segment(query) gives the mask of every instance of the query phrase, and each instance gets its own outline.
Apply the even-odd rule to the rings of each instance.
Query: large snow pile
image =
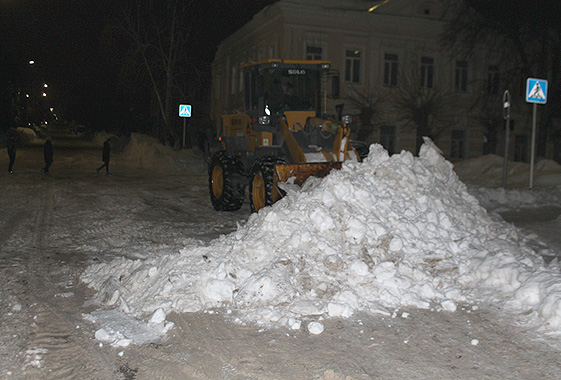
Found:
[[[175,150],[171,147],[162,145],[156,138],[132,132],[130,140],[123,151],[122,158],[140,167],[147,169],[157,169],[160,171],[167,169],[178,170],[192,170],[198,172],[206,172],[206,164],[203,153],[196,149],[188,149],[179,151]]]
[[[30,127],[18,127],[17,130],[19,141],[25,144],[33,144],[44,143],[44,142],[39,135],[36,130]]]
[[[323,331],[321,319],[331,317],[350,317],[357,311],[390,314],[402,307],[414,307],[450,311],[465,303],[491,302],[517,315],[520,320],[553,334],[561,332],[561,274],[557,268],[544,266],[542,258],[520,242],[514,228],[491,220],[431,141],[427,140],[417,158],[407,151],[391,156],[379,145],[372,145],[368,158],[362,163],[349,162],[322,180],[309,179],[301,191],[292,191],[278,203],[255,214],[235,232],[205,245],[194,245],[175,252],[143,260],[120,259],[90,266],[81,277],[82,281],[97,289],[98,300],[139,318],[149,314],[163,322],[162,316],[171,312],[194,312],[217,308],[226,312],[234,310],[240,321],[252,321],[266,326],[273,324],[298,329],[305,325],[312,334]]]
[[[469,186],[469,192],[477,198],[482,206],[488,210],[491,208],[495,210],[516,208],[559,206],[561,202],[561,166],[554,161],[543,159],[537,162],[534,168],[533,191],[528,191],[530,166],[528,163],[509,161],[507,165],[508,170],[506,190],[502,188],[503,182],[504,158],[494,155],[487,155],[464,160],[454,164],[454,169],[460,179]]]
[[[461,161],[455,163],[454,168],[460,179],[464,182],[474,186],[499,187],[503,186],[504,158],[492,154],[482,156]],[[552,160],[543,159],[535,163],[533,186],[539,188],[549,187],[561,185],[561,166]],[[507,161],[507,188],[528,188],[529,182],[530,164],[525,162]]]
[[[520,209],[534,208],[553,207],[558,208],[561,203],[561,184],[556,187],[551,187],[540,189],[533,189],[532,191],[517,189],[489,188],[481,187],[469,187],[469,192],[477,198],[481,205],[487,209],[496,212]]]

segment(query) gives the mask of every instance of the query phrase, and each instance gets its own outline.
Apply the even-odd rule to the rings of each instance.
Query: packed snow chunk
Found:
[[[394,263],[392,262],[382,262],[374,268],[373,273],[376,278],[381,281],[388,280],[392,278],[396,275],[397,271],[397,270]]]
[[[159,324],[165,321],[166,319],[166,315],[165,311],[161,308],[158,308],[153,314],[150,318],[149,321],[150,324]]]
[[[233,298],[234,284],[230,280],[226,279],[216,279],[212,278],[206,281],[204,289],[204,297],[205,303],[210,304],[211,307],[216,306],[220,306],[223,304],[231,303]]]
[[[132,339],[125,338],[120,332],[116,331],[112,331],[110,332],[103,328],[95,331],[95,338],[101,341],[108,342],[114,347],[126,347],[132,343]]]
[[[396,252],[401,251],[401,250],[403,247],[403,242],[401,238],[399,237],[394,237],[391,241],[389,247],[390,251]]]
[[[156,324],[136,319],[127,314],[125,314],[113,309],[111,310],[97,310],[89,314],[83,315],[84,319],[101,326],[95,333],[95,338],[100,341],[109,343],[112,347],[124,347],[133,344],[144,344],[160,340],[174,325],[172,322],[164,321]],[[155,319],[161,321],[162,315],[159,310]]]
[[[289,327],[293,330],[299,330],[301,327],[301,322],[297,320],[293,319],[289,319]]]
[[[226,264],[222,261],[213,272],[210,277],[204,281],[202,298],[203,302],[211,307],[220,306],[227,304],[232,303],[233,299],[233,292],[235,288],[233,282],[229,279]]]
[[[97,330],[95,333],[95,338],[99,340],[105,341],[109,341],[111,340],[111,336],[104,328]]]
[[[333,297],[333,302],[330,302],[327,307],[327,310],[330,317],[339,317],[348,318],[352,316],[354,312],[360,305],[360,300],[354,292],[349,291],[345,291],[338,294]]]
[[[348,240],[354,243],[362,243],[366,237],[368,232],[368,226],[362,221],[356,217],[351,217],[347,222],[347,228],[345,234]]]
[[[354,311],[354,309],[347,304],[329,303],[328,306],[328,313],[330,317],[340,317],[347,318],[352,316]]]
[[[148,324],[149,328],[159,332],[162,335],[174,327],[174,323],[172,322],[166,321],[166,313],[162,308],[158,308],[153,314],[150,318]]]
[[[350,268],[353,273],[359,276],[364,276],[370,273],[369,269],[367,264],[360,260],[356,260],[352,263]]]
[[[530,307],[534,307],[541,302],[541,283],[537,282],[530,282],[525,284],[516,291],[514,295],[516,301],[521,305],[525,305]]]
[[[314,208],[309,212],[309,217],[312,222],[316,227],[318,232],[321,234],[327,233],[327,232],[335,227],[335,224],[332,218],[329,214],[327,210],[322,208]]]
[[[326,307],[323,301],[317,300],[302,299],[298,299],[291,304],[289,308],[290,312],[298,314],[302,316],[320,316],[326,312]]]
[[[370,146],[369,150],[369,154],[365,160],[367,162],[373,166],[379,165],[390,158],[388,153],[381,144],[374,144]]]
[[[550,296],[546,297],[541,305],[539,313],[544,316],[547,321],[545,325],[545,330],[559,333],[561,329],[561,299],[558,292],[555,296]]]
[[[315,322],[310,322],[308,325],[308,331],[312,334],[317,335],[321,334],[324,330],[324,326],[321,322],[313,321]]]
[[[235,298],[236,304],[240,307],[257,307],[277,303],[274,301],[287,301],[290,296],[292,291],[291,286],[287,283],[287,279],[281,276],[269,274],[255,274],[244,281]]]
[[[457,306],[455,302],[451,300],[445,300],[441,302],[441,305],[442,307],[445,311],[454,312],[457,310]]]

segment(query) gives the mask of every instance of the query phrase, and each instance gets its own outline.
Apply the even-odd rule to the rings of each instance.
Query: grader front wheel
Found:
[[[275,165],[279,162],[278,159],[270,158],[264,158],[257,161],[254,165],[252,172],[250,187],[250,204],[252,212],[257,212],[264,207],[271,205],[284,196],[278,186],[278,177],[275,172]]]

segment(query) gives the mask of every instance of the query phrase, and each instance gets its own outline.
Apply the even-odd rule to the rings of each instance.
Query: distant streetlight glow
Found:
[[[33,60],[31,60],[27,63],[30,65],[31,65],[35,64],[35,61]]]
[[[46,97],[47,95],[44,91],[42,94],[43,97]]]
[[[48,86],[45,82],[43,85],[44,88],[47,88]]]

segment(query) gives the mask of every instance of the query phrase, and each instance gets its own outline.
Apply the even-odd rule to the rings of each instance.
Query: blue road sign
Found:
[[[183,104],[179,105],[179,116],[182,117],[191,117],[191,105],[190,105]]]
[[[528,78],[527,81],[526,98],[526,102],[530,103],[545,104],[547,100],[547,88],[548,84],[547,80],[542,79]]]

